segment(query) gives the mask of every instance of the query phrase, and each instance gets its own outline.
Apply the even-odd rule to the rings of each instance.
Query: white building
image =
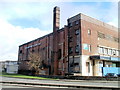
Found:
[[[18,62],[16,61],[6,61],[5,63],[5,67],[6,71],[5,69],[6,73],[17,74],[18,72]]]

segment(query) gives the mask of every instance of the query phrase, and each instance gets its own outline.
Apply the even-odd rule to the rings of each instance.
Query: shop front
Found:
[[[116,74],[120,73],[119,69],[120,71],[120,58],[118,57],[103,56],[97,55],[93,55],[95,56],[90,56],[90,60],[92,60],[93,64],[93,76],[104,76],[108,73],[116,73]]]

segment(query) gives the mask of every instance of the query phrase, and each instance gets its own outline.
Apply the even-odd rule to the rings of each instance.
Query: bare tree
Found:
[[[35,75],[38,75],[41,69],[42,69],[42,65],[43,61],[40,54],[36,53],[31,53],[29,54],[29,58],[28,65],[30,70],[35,71]]]

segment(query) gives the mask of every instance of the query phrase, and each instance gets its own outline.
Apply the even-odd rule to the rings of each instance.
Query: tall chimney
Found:
[[[53,32],[59,30],[60,22],[60,8],[56,6],[55,8],[54,6],[53,14],[54,12],[53,17]]]
[[[52,68],[54,72],[54,75],[57,75],[58,73],[58,52],[57,54],[58,50],[58,34],[57,30],[59,30],[59,23],[60,17],[59,19],[60,15],[60,8],[56,6],[55,8],[54,6],[53,14],[54,12],[53,17],[53,50],[54,54],[53,57],[54,55],[53,60],[54,58],[53,62],[53,66],[52,64],[53,68]]]

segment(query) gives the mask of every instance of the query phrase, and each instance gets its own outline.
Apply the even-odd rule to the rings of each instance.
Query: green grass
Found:
[[[30,76],[18,74],[8,74],[3,72],[1,76],[0,74],[0,76],[9,77],[16,77],[20,78],[33,79],[43,79],[52,80],[56,80],[51,78],[46,78],[34,76]]]

